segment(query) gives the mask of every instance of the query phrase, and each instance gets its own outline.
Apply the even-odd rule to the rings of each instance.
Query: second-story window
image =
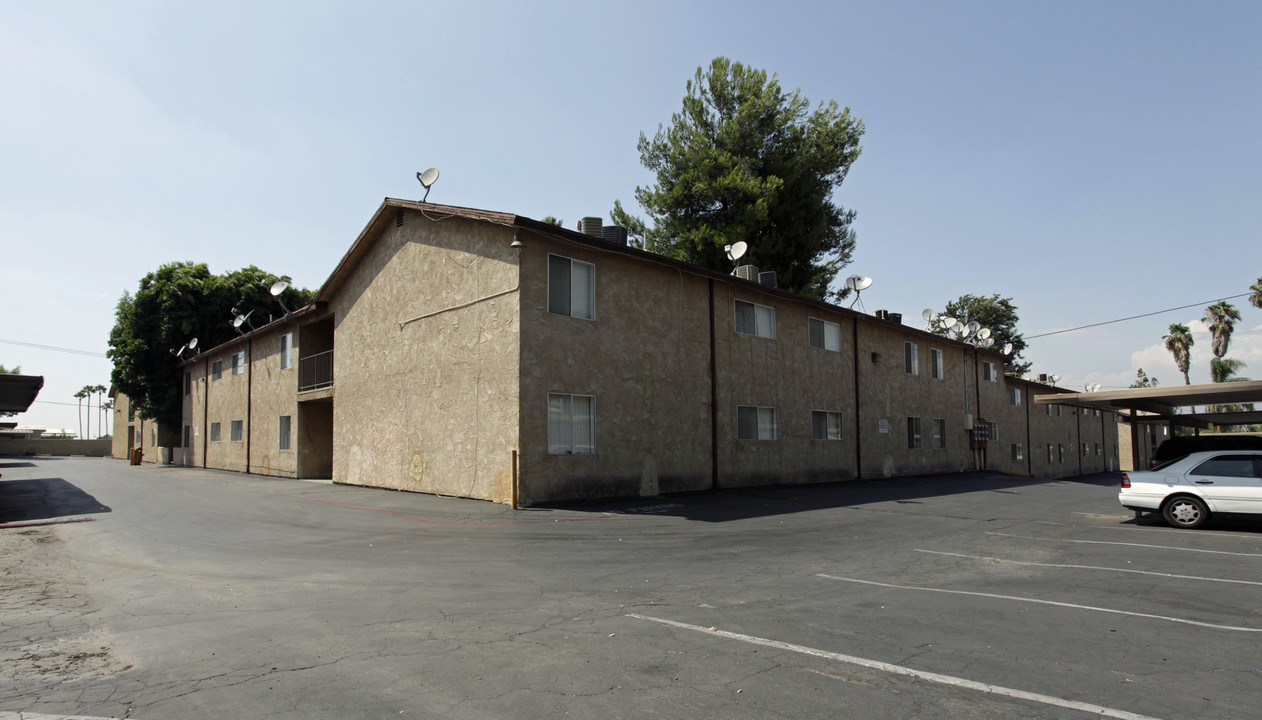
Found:
[[[753,335],[771,339],[775,339],[775,312],[774,308],[740,300],[734,300],[735,331],[739,334]]]
[[[594,320],[594,284],[595,280],[594,265],[557,255],[548,255],[548,311],[551,313],[590,320]]]

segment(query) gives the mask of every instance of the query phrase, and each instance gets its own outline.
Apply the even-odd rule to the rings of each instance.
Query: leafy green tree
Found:
[[[777,272],[780,287],[814,298],[841,298],[848,290],[830,291],[830,284],[851,258],[856,239],[851,226],[855,213],[834,203],[832,197],[861,151],[862,121],[832,101],[810,110],[810,102],[797,90],[785,93],[775,75],[719,57],[687,83],[682,111],[672,115],[670,128],[660,127],[652,139],[641,133],[638,145],[642,164],[656,175],[656,185],[636,188],[635,197],[648,214],[649,221],[630,215],[617,200],[610,215],[614,223],[626,227],[634,243],[644,249],[716,270],[731,271],[723,246],[744,240],[750,249],[742,261]]]
[[[542,218],[541,222],[554,226],[559,227],[563,227],[563,221],[559,219],[554,216],[549,215]]]
[[[1246,363],[1240,360],[1231,358],[1220,358],[1216,357],[1210,360],[1210,373],[1212,382],[1217,383],[1244,381],[1249,379],[1237,376],[1240,369],[1247,367]]]
[[[1189,372],[1190,366],[1190,349],[1195,344],[1188,326],[1178,323],[1174,323],[1169,326],[1169,334],[1163,336],[1165,346],[1173,356],[1177,367],[1185,379],[1185,384],[1190,384]]]
[[[1226,355],[1235,323],[1242,319],[1239,311],[1230,303],[1220,300],[1219,302],[1207,307],[1202,322],[1208,326],[1212,336],[1212,350],[1215,358],[1222,358]]]
[[[1027,345],[1022,335],[1017,329],[1019,318],[1016,307],[1009,298],[1004,298],[996,294],[988,297],[965,294],[956,300],[947,303],[945,310],[939,314],[939,318],[952,317],[964,325],[975,320],[982,327],[989,328],[995,341],[993,347],[1001,348],[1010,343],[1012,347],[1011,353],[1007,356],[1006,367],[1021,376],[1028,372],[1033,363],[1020,361],[1023,352]],[[932,331],[941,335],[947,335],[948,331],[942,327],[940,321],[936,321]]]
[[[1142,388],[1157,387],[1159,384],[1157,379],[1149,376],[1145,372],[1141,367],[1137,371],[1137,379],[1128,387],[1133,388]]]
[[[194,337],[199,338],[199,347],[213,347],[234,337],[235,331],[231,324],[234,307],[241,313],[254,311],[255,326],[263,324],[257,320],[283,312],[269,291],[272,283],[290,278],[270,274],[253,266],[221,275],[213,275],[204,263],[175,262],[164,265],[142,278],[135,294],[125,292],[116,306],[116,322],[110,334],[108,355],[115,365],[110,379],[119,390],[129,396],[138,414],[169,426],[179,425],[181,417],[181,371],[172,353]],[[313,295],[312,291],[290,287],[279,296],[287,308],[295,309],[309,303]]]

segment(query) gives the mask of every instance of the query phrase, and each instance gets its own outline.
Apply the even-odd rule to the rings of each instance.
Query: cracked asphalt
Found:
[[[1120,509],[1113,475],[1052,482],[983,473],[735,491],[517,511],[489,503],[301,481],[84,458],[0,458],[0,719],[100,717],[154,720],[216,716],[295,719],[412,717],[473,718],[928,718],[1254,718],[1262,687],[1259,604],[1262,521],[1233,520],[1200,532],[1176,531]]]

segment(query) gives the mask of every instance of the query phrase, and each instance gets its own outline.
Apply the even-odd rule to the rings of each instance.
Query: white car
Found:
[[[1169,525],[1179,528],[1194,528],[1202,526],[1213,513],[1262,513],[1262,451],[1204,451],[1193,453],[1148,471],[1128,471],[1122,473],[1118,500],[1124,507],[1137,511],[1161,511]]]

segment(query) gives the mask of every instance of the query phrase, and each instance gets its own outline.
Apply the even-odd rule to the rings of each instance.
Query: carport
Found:
[[[1233,382],[1166,387],[1138,388],[1112,391],[1034,396],[1035,405],[1066,405],[1083,408],[1114,411],[1122,421],[1134,425],[1157,423],[1192,428],[1199,436],[1200,430],[1215,427],[1262,424],[1262,411],[1252,409],[1254,403],[1262,403],[1262,381]],[[1232,412],[1196,412],[1197,407],[1234,405],[1250,409]]]
[[[0,412],[12,412],[17,413],[27,411],[44,385],[44,378],[40,376],[34,376],[0,373]]]

